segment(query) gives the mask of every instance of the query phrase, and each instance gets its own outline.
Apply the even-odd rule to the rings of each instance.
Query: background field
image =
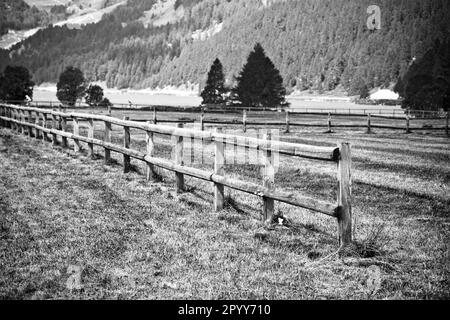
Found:
[[[323,298],[352,299],[408,299],[449,298],[450,170],[450,151],[448,138],[433,134],[406,134],[380,130],[369,135],[360,130],[342,130],[329,134],[323,133],[323,128],[295,128],[293,133],[283,135],[282,140],[326,145],[348,140],[352,144],[354,211],[357,222],[356,238],[358,246],[346,256],[337,257],[336,222],[331,218],[288,205],[276,204],[276,211],[288,218],[289,225],[265,229],[260,221],[262,204],[260,198],[226,189],[227,202],[224,210],[217,213],[212,210],[212,189],[209,183],[187,178],[188,192],[177,196],[173,187],[173,174],[160,170],[162,182],[146,182],[143,173],[143,164],[132,160],[135,171],[124,175],[120,166],[103,164],[101,148],[96,148],[96,160],[25,137],[4,129],[0,130],[0,175],[1,247],[0,298],[157,298],[225,298],[319,299]],[[334,188],[336,182],[334,165],[281,157],[281,166],[275,177],[277,187],[293,190],[324,199],[336,199]],[[259,166],[226,166],[227,174],[258,181]],[[83,290],[69,290],[66,286],[69,265],[81,266]],[[170,140],[163,136],[156,136],[157,156],[170,157]],[[132,148],[145,150],[144,135],[132,129]],[[373,265],[381,268],[380,286],[372,284]],[[204,163],[196,166],[210,167],[210,146],[204,146]],[[122,132],[113,126],[113,141],[120,144]],[[227,131],[242,134],[240,127],[228,126]],[[102,126],[96,126],[96,136],[102,137]],[[112,153],[116,163],[123,161],[118,154]]]

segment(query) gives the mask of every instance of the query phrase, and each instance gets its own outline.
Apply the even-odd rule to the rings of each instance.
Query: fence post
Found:
[[[152,131],[147,131],[146,133],[147,151],[147,155],[151,157],[155,156],[154,155],[154,136]],[[153,164],[147,163],[147,168],[146,175],[147,181],[154,179],[155,179],[156,175],[156,173],[155,168]],[[146,123],[151,124],[150,120]]]
[[[105,120],[104,142],[109,143],[111,142],[111,131],[112,127],[110,122],[106,121]],[[110,148],[109,150],[106,146],[104,149],[104,164],[106,165],[110,162],[111,156]]]
[[[7,117],[7,108],[4,106],[0,106],[0,111],[1,109],[0,115],[3,117]],[[2,119],[0,122],[0,123],[2,127],[6,127],[6,125],[7,121]]]
[[[267,142],[266,146],[266,150],[262,151],[264,161],[263,182],[263,187],[271,189],[274,183],[274,174],[273,157],[271,147],[271,133],[269,132],[263,135],[263,139]],[[263,196],[263,221],[267,223],[271,223],[274,213],[274,200]]]
[[[247,112],[245,108],[243,111],[243,132],[246,132],[246,126],[247,116]]]
[[[56,117],[52,112],[52,130],[56,130],[57,122]],[[53,146],[57,145],[58,141],[57,142],[57,137],[56,133],[52,133],[52,144]],[[54,107],[53,110],[54,111],[56,111]]]
[[[32,121],[32,111],[28,110],[27,111],[27,115],[28,121],[26,121],[30,124],[34,123]],[[33,137],[33,130],[31,125],[29,125],[28,128],[28,135],[30,138]]]
[[[352,224],[351,189],[351,151],[349,143],[340,143],[340,155],[338,163],[338,178],[339,182],[338,205],[338,210],[337,214],[339,234],[339,242],[342,247],[351,243],[353,236]]]
[[[62,129],[62,117],[60,116],[58,116],[58,125],[57,129],[60,130]],[[58,107],[58,111],[61,112],[62,112],[62,108],[60,104]]]
[[[88,138],[93,139],[94,137],[94,123],[93,119],[88,119]],[[88,143],[88,153],[89,157],[94,158],[94,144],[89,142]]]
[[[124,148],[129,149],[130,147],[130,131],[129,127],[125,126],[123,127],[124,131],[124,135],[123,140]],[[123,167],[124,173],[128,173],[129,172],[131,167],[130,162],[130,156],[125,154],[123,156]],[[122,119],[125,120],[129,120],[129,118],[130,117],[126,116]]]
[[[370,134],[371,132],[371,115],[369,112],[367,115],[367,133]]]
[[[76,136],[74,137],[79,136],[79,122],[77,117],[73,117],[73,135]],[[74,151],[76,152],[80,152],[81,148],[80,143],[78,139],[74,138]]]
[[[327,133],[331,133],[332,131],[331,126],[332,128],[331,121],[331,113],[328,113],[327,125],[328,127]]]
[[[153,124],[157,125],[155,124],[157,124],[157,112],[156,107],[154,107],[153,112]]]
[[[447,136],[449,136],[449,114],[450,112],[447,112],[446,117],[446,124],[445,131]]]
[[[174,156],[175,164],[178,165],[183,165],[183,137],[181,136],[176,136],[174,150]],[[180,193],[184,191],[184,175],[181,173],[175,172],[176,178],[176,193]],[[183,124],[178,122],[177,127],[179,128],[183,128]]]
[[[40,125],[40,117],[39,112],[35,111],[35,125],[38,126]],[[36,139],[40,139],[40,133],[38,128],[36,127],[35,130],[35,137]]]
[[[24,110],[20,110],[20,117],[19,122],[20,120],[22,124],[21,125],[21,132],[24,136],[26,133],[26,127],[23,123],[25,122],[25,112]]]
[[[42,126],[45,130],[47,127],[47,120],[46,113],[42,112],[41,115],[42,113]],[[45,142],[49,140],[48,137],[47,132],[43,130],[42,134],[42,138],[43,142]]]
[[[285,133],[289,133],[290,131],[290,123],[289,114],[289,110],[285,110],[286,118],[286,128]]]
[[[405,118],[406,120],[406,133],[410,133],[411,132],[410,129],[410,119],[408,115],[407,114]]]
[[[111,113],[112,109],[111,104],[108,104],[108,115],[112,116],[111,115]]]
[[[65,116],[60,116],[61,126],[61,131],[66,132],[67,132],[67,121]],[[63,148],[67,148],[68,146],[68,141],[67,137],[63,136],[62,137],[62,146]]]
[[[15,118],[15,120],[20,121],[20,111],[16,109],[14,112]],[[17,123],[16,124],[16,130],[19,134],[21,131],[21,125]]]
[[[200,123],[201,131],[204,131],[204,114],[202,109],[200,117]]]
[[[224,175],[224,145],[223,141],[219,141],[219,138],[215,142],[214,169],[214,173],[218,175]],[[219,211],[223,209],[224,205],[224,187],[222,184],[214,183],[214,210]],[[214,132],[218,133],[222,132],[221,128],[216,128]]]
[[[5,124],[6,128],[11,128],[11,121],[10,123],[9,119],[10,117],[11,119],[10,113],[10,109],[7,107],[5,107],[5,117],[9,118],[8,119],[8,120],[6,120]]]

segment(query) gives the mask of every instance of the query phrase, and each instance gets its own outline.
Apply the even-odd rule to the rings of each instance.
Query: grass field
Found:
[[[213,212],[211,184],[186,177],[188,192],[177,195],[173,187],[173,174],[160,170],[162,182],[147,182],[143,174],[144,164],[132,160],[135,170],[127,174],[122,174],[120,155],[113,153],[114,164],[103,165],[103,151],[96,147],[97,159],[93,159],[4,129],[0,129],[0,265],[0,299],[89,299],[93,298],[122,299],[362,299],[449,299],[450,171],[450,140],[440,134],[406,134],[399,132],[377,130],[376,134],[367,134],[362,130],[341,129],[326,135],[323,129],[292,128],[294,132],[281,136],[286,141],[324,145],[347,141],[352,144],[353,166],[353,209],[357,223],[355,248],[346,254],[337,256],[336,222],[332,218],[285,204],[276,204],[276,210],[288,219],[289,225],[266,227],[260,222],[262,203],[261,198],[226,189],[227,202],[224,211]],[[328,200],[336,199],[335,165],[294,158],[280,157],[281,165],[275,177],[277,187]],[[227,166],[227,175],[258,181],[259,166]],[[170,157],[170,142],[167,137],[157,136],[157,156]],[[144,133],[132,130],[132,148],[145,150]],[[70,270],[79,268],[82,288],[69,289]],[[197,166],[211,169],[211,146],[205,146],[205,163]],[[121,132],[114,126],[113,142],[121,143]],[[241,134],[240,127],[229,126],[229,131]],[[95,136],[102,137],[100,125]]]

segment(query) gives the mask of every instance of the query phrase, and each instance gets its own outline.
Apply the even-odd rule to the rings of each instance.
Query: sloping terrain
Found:
[[[284,136],[288,141],[323,143],[349,139],[353,147],[354,179],[354,209],[357,219],[357,242],[365,245],[359,255],[337,258],[336,226],[332,219],[290,206],[276,206],[290,221],[290,226],[279,226],[266,230],[259,221],[261,204],[259,198],[227,191],[227,208],[217,213],[212,210],[211,186],[192,179],[185,180],[190,191],[178,196],[174,193],[172,175],[163,174],[164,182],[149,183],[137,172],[123,174],[120,166],[103,164],[102,149],[96,149],[98,159],[92,160],[80,154],[0,129],[0,299],[112,298],[133,299],[331,299],[404,299],[449,298],[449,255],[448,246],[450,230],[448,193],[434,192],[438,185],[448,185],[448,142],[445,138],[415,135],[393,136],[379,133],[375,135],[339,133],[328,135],[318,132],[303,131]],[[306,163],[287,162],[277,174],[276,181],[302,192],[324,195],[334,183],[323,168]],[[145,149],[144,136],[133,133],[132,148]],[[167,154],[167,140],[157,140],[158,147],[166,143],[166,147],[156,151]],[[241,174],[251,174],[253,179],[258,172],[244,167]],[[120,132],[115,130],[113,140],[120,144]],[[80,270],[78,281],[74,281],[73,270]],[[115,161],[120,162],[122,157],[113,153]],[[133,161],[136,170],[142,170],[142,166]]]

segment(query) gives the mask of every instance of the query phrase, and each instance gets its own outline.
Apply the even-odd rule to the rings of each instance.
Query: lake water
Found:
[[[201,104],[202,98],[198,96],[192,95],[158,94],[136,92],[118,91],[106,91],[105,95],[113,104],[124,104],[129,105],[130,101],[134,105],[153,105],[176,106],[197,106]],[[308,109],[308,111],[331,111],[335,110],[339,111],[360,109],[361,110],[377,110],[382,109],[391,110],[395,109],[397,112],[401,110],[400,106],[361,105],[350,102],[347,98],[313,97],[303,97],[289,96],[285,98],[291,105],[291,109]],[[34,88],[33,101],[47,101],[58,102],[55,91],[37,88]]]

